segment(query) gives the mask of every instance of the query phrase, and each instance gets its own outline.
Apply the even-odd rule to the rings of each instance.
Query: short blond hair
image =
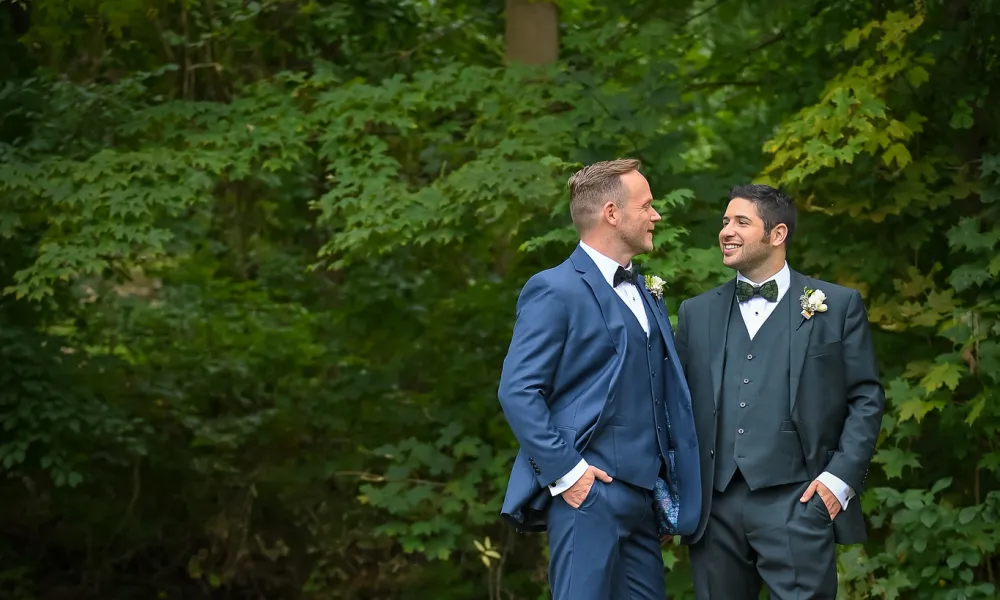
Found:
[[[605,203],[610,200],[621,209],[627,202],[627,191],[621,179],[622,175],[639,170],[641,163],[638,159],[617,159],[615,160],[598,162],[582,168],[570,177],[567,184],[570,190],[570,212],[573,223],[579,233],[589,230],[596,222]]]

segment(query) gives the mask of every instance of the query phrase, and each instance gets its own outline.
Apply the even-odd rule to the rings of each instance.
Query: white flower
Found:
[[[663,279],[654,275],[645,275],[645,281],[646,287],[655,298],[662,299],[663,294],[663,290],[665,283]]]
[[[824,292],[820,290],[811,290],[805,287],[804,293],[800,298],[800,305],[802,309],[801,315],[808,320],[814,314],[828,311],[828,306],[825,304],[826,296]]]

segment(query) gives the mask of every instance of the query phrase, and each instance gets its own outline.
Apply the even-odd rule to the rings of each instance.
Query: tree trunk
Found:
[[[532,65],[541,65],[553,63],[558,59],[559,42],[558,29],[558,10],[555,4],[548,0],[506,0],[506,60],[508,64],[517,63]]]

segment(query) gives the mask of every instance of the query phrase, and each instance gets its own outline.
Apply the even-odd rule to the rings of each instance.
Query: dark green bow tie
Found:
[[[777,283],[773,280],[768,281],[760,286],[754,286],[745,281],[738,280],[736,286],[737,298],[740,303],[745,302],[755,296],[758,295],[771,302],[776,302],[778,295],[778,288]]]

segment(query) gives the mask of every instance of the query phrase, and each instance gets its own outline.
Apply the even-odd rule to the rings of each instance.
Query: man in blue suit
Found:
[[[504,362],[498,397],[519,446],[501,514],[520,531],[547,531],[550,549],[549,579],[554,599],[663,599],[666,593],[657,522],[661,518],[653,491],[659,480],[673,490],[670,533],[686,535],[694,531],[700,519],[701,489],[698,453],[690,396],[673,343],[673,335],[659,287],[650,290],[631,262],[634,256],[652,251],[654,227],[661,217],[652,206],[652,194],[636,160],[615,160],[590,165],[570,177],[570,214],[582,241],[566,262],[532,276],[521,290],[510,348]]]

